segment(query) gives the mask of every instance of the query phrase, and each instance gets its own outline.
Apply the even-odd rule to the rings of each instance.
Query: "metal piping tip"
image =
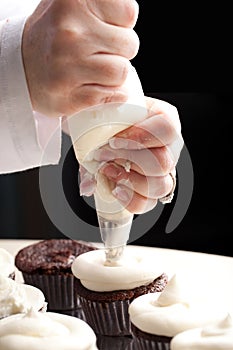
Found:
[[[123,217],[114,217],[106,219],[103,213],[97,212],[98,221],[102,240],[104,244],[106,256],[106,262],[113,263],[118,261],[122,256],[126,245],[129,238],[130,231],[132,224],[133,218],[133,214],[130,213],[129,216]]]
[[[105,247],[106,261],[108,263],[112,263],[116,262],[121,259],[122,255],[123,255],[124,249],[126,245],[122,245],[122,246],[111,248],[109,248]]]

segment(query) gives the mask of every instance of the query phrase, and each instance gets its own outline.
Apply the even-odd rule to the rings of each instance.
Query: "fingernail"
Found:
[[[128,148],[128,141],[127,139],[114,137],[114,138],[109,139],[109,144],[111,148],[115,149]]]
[[[116,138],[112,138],[109,140],[109,144],[112,149],[127,149],[138,150],[143,149],[146,147],[138,141],[127,139],[115,137]]]
[[[80,183],[79,189],[80,191],[80,195],[83,196],[91,196],[95,191],[96,183],[93,177],[91,177],[88,173],[86,176],[86,173]]]
[[[115,157],[114,153],[108,150],[104,149],[99,149],[95,151],[94,155],[94,159],[98,161],[107,161],[114,160],[115,158]]]
[[[106,176],[111,179],[116,179],[121,173],[122,172],[120,167],[118,167],[113,164],[106,164],[105,166],[100,169],[100,172],[104,174]]]
[[[119,186],[116,186],[114,190],[113,189],[112,193],[115,197],[121,201],[125,202],[129,202],[130,198],[129,192],[125,190],[125,189],[118,185]]]

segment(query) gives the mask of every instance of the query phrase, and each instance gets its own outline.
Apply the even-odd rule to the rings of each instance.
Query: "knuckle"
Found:
[[[157,198],[160,198],[166,196],[171,191],[173,186],[173,182],[171,176],[167,175],[162,177],[158,180],[157,186],[158,185],[156,193]]]
[[[162,175],[166,175],[170,173],[173,168],[174,168],[175,164],[174,158],[173,158],[171,153],[168,149],[167,147],[162,147],[157,149],[157,154],[158,162],[160,166],[160,170]]]
[[[129,41],[127,45],[128,51],[127,59],[133,59],[137,54],[139,49],[140,41],[139,43],[139,38],[137,34],[134,30],[130,30],[129,39]]]
[[[117,59],[112,61],[107,64],[106,63],[103,68],[103,72],[110,80],[111,78],[111,85],[122,85],[126,79],[128,72],[128,63],[126,60],[117,58]]]
[[[134,58],[138,52],[139,48],[139,38],[137,34],[133,29],[127,28],[121,28],[117,34],[113,37],[112,42],[118,49],[118,55],[125,58],[130,59]]]
[[[135,25],[138,15],[138,11],[139,7],[137,2],[134,0],[129,0],[127,1],[123,0],[123,1],[125,8],[125,14],[127,19],[128,25],[128,26],[132,26],[131,27]]]
[[[133,204],[129,205],[129,208],[126,208],[130,211],[136,214],[142,214],[147,212],[153,209],[157,204],[157,199],[152,199],[147,198],[143,199],[137,199],[137,201],[133,201]]]

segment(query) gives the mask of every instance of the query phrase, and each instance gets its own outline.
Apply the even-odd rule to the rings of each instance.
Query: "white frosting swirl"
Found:
[[[230,315],[227,315],[224,319],[216,323],[213,323],[203,328],[197,328],[185,331],[180,333],[173,338],[170,345],[172,350],[188,350],[186,349],[195,350],[233,350],[233,323]]]
[[[35,350],[49,349],[64,350],[96,350],[96,337],[93,331],[87,323],[75,317],[50,312],[42,313],[31,310],[26,314],[19,314],[8,317],[4,319],[0,320],[0,338],[1,350],[22,350],[26,349]]]
[[[94,291],[104,291],[127,290],[144,285],[146,285],[150,283],[164,272],[156,259],[156,255],[152,254],[147,255],[139,249],[130,250],[126,247],[122,258],[116,263],[112,265],[106,263],[104,250],[100,249],[95,251],[91,251],[78,256],[74,261],[72,265],[72,271],[75,276],[80,279],[81,283],[88,289]]]
[[[0,274],[7,277],[12,273],[14,272],[15,268],[14,263],[14,259],[12,255],[6,250],[2,248],[0,248]]]
[[[45,299],[44,295],[41,290],[35,287],[21,283],[19,283],[9,278],[0,275],[0,318],[3,318],[13,314],[27,312],[32,306],[35,310],[39,310],[45,307]]]
[[[129,305],[129,313],[131,322],[138,328],[143,331],[151,334],[172,337],[179,333],[188,329],[205,326],[212,322],[222,319],[226,314],[226,310],[220,306],[208,302],[208,300],[190,300],[180,286],[175,275],[174,275],[161,293],[152,293],[138,297]]]

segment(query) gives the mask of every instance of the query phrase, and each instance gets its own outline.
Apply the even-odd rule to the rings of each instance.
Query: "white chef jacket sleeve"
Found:
[[[26,20],[26,16],[21,17],[13,17],[0,21],[0,173],[8,173],[20,171],[44,165],[56,164],[59,162],[61,149],[61,118],[51,118],[37,114],[32,109],[30,98],[25,75],[21,51],[21,44],[24,25]]]

